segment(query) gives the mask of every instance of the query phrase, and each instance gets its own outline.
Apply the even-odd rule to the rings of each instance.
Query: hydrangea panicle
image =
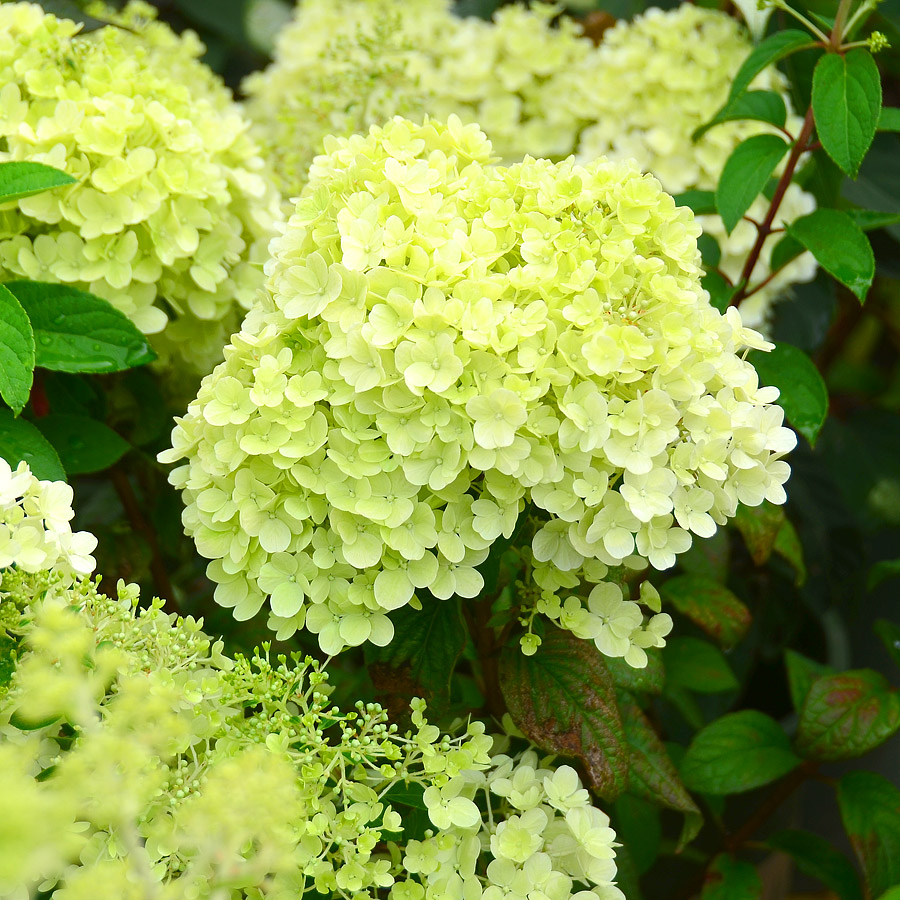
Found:
[[[476,596],[484,585],[478,568],[500,536],[510,537],[527,502],[540,518],[531,548],[535,581],[550,594],[602,581],[610,566],[669,568],[695,535],[707,535],[734,514],[738,503],[783,502],[789,468],[781,458],[795,441],[770,388],[760,388],[756,372],[741,354],[748,347],[770,347],[732,311],[719,315],[701,286],[694,218],[631,163],[596,161],[587,166],[530,159],[509,167],[494,166],[492,146],[480,130],[453,117],[420,125],[399,118],[351,138],[330,138],[282,235],[271,242],[267,291],[173,432],[173,447],[159,458],[180,464],[169,477],[185,496],[184,524],[209,564],[218,602],[244,620],[269,603],[270,625],[284,638],[305,625],[328,654],[369,641],[384,645],[393,635],[387,614],[426,590],[438,599]],[[637,666],[672,626],[666,615],[646,623],[636,604],[604,594],[601,600],[571,598],[550,618]]]
[[[119,14],[95,3],[91,11],[120,24],[81,34],[80,25],[25,2],[3,3],[0,8],[0,160],[34,160],[62,169],[78,180],[77,184],[25,198],[0,210],[0,277],[67,283],[107,299],[152,338],[163,362],[170,359],[195,374],[205,374],[221,357],[221,348],[254,298],[263,277],[259,266],[281,204],[243,115],[226,88],[198,58],[205,48],[192,32],[179,37],[156,19],[153,6],[134,0]]]

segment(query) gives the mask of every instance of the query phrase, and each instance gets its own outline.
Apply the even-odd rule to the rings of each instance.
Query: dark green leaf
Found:
[[[838,786],[838,801],[844,826],[864,873],[871,896],[878,897],[891,887],[900,884],[900,790],[884,777],[871,772],[858,771],[842,776]]]
[[[776,536],[774,547],[775,552],[784,559],[795,569],[795,584],[800,587],[806,582],[807,574],[802,544],[795,528],[789,519],[785,518]]]
[[[560,629],[552,629],[534,656],[526,657],[517,645],[504,648],[500,663],[500,681],[504,697],[515,724],[537,745],[553,752],[581,760],[592,785],[604,799],[613,799],[625,790],[628,776],[628,749],[616,700],[613,681],[602,656],[593,644]]]
[[[887,132],[900,132],[900,108],[883,107],[881,110],[878,123],[878,131]]]
[[[770,269],[774,271],[778,270],[803,253],[805,248],[797,241],[788,235],[785,235],[777,242],[773,248],[770,260]]]
[[[802,708],[812,684],[819,678],[835,672],[830,666],[814,661],[803,655],[792,650],[787,650],[785,656],[786,669],[791,697],[794,708],[799,712]]]
[[[659,855],[662,834],[659,808],[646,800],[629,794],[624,794],[615,801],[612,811],[614,819],[617,840],[631,848],[635,866],[639,874],[648,870]]]
[[[767,122],[780,128],[784,127],[786,120],[786,107],[781,94],[772,91],[752,90],[740,95],[732,102],[723,107],[713,119],[696,130],[692,136],[692,140],[696,141],[711,128],[720,123],[736,120],[751,120]]]
[[[677,206],[687,206],[697,215],[716,214],[715,192],[703,190],[691,190],[674,196],[673,198]]]
[[[815,42],[808,33],[793,29],[788,29],[775,33],[758,44],[744,61],[734,78],[725,107],[729,106],[734,100],[746,91],[759,73],[769,66],[785,58],[798,50],[815,46]]]
[[[660,651],[655,648],[648,648],[647,652],[648,664],[640,670],[626,663],[622,658],[606,658],[605,662],[614,682],[615,686],[632,692],[658,694],[662,691],[665,679],[664,668]]]
[[[92,473],[107,469],[120,459],[130,448],[130,444],[104,423],[83,415],[52,414],[36,420],[36,424],[46,439],[53,445],[66,471],[71,475]]]
[[[33,380],[33,372],[35,364],[35,342],[31,324],[26,312],[13,294],[4,286],[0,284],[0,396],[13,410],[17,416],[28,402]]]
[[[65,285],[18,281],[6,284],[29,314],[35,334],[36,365],[58,371],[104,373],[120,371],[152,361],[156,357],[145,338],[128,318],[107,301]]]
[[[11,681],[16,668],[18,646],[18,642],[0,629],[0,691],[5,691]]]
[[[638,796],[651,800],[655,803],[684,814],[685,819],[680,841],[682,846],[692,840],[701,830],[703,819],[697,806],[687,791],[661,740],[636,702],[627,692],[621,691],[616,695],[629,751],[629,791]]]
[[[709,269],[713,269],[718,266],[721,260],[721,249],[716,239],[707,233],[702,233],[698,239],[698,249],[700,249],[703,264]]]
[[[876,563],[872,566],[867,579],[867,589],[871,591],[882,583],[892,578],[900,576],[900,559],[894,559],[892,560],[883,560]]]
[[[879,72],[871,53],[858,47],[845,54],[827,53],[817,63],[813,77],[812,104],[817,132],[825,151],[844,172],[855,178],[875,135],[881,112],[882,93]]]
[[[661,597],[697,625],[724,647],[729,648],[738,643],[746,633],[751,621],[749,610],[734,594],[725,587],[709,579],[693,575],[681,575],[667,580],[660,588]]]
[[[820,430],[824,423],[828,407],[828,391],[823,379],[812,360],[801,349],[779,341],[771,352],[753,351],[750,355],[750,359],[757,371],[761,384],[777,386],[780,392],[778,403],[784,410],[787,420],[814,446]]]
[[[0,204],[8,203],[41,193],[50,189],[75,183],[76,179],[62,171],[41,163],[26,161],[0,162]]]
[[[809,250],[824,269],[836,279],[847,287],[863,302],[874,277],[875,263],[871,244],[863,232],[850,216],[840,210],[821,208],[787,225],[787,232]]]
[[[407,703],[411,696],[420,696],[439,707],[448,701],[451,678],[466,642],[466,631],[461,616],[458,597],[447,600],[432,599],[423,602],[423,609],[419,611],[407,606],[392,612],[389,616],[394,626],[394,639],[385,647],[367,647],[366,657],[372,678],[380,692],[399,693]]]
[[[857,226],[864,232],[870,231],[900,223],[900,213],[882,212],[871,210],[853,209],[846,212]]]
[[[864,900],[856,870],[846,857],[823,838],[813,833],[796,830],[784,830],[770,836],[766,842],[770,848],[788,854],[804,874],[817,880],[835,893],[840,900]]]
[[[75,0],[41,0],[41,6],[47,11],[61,18],[66,18],[82,24],[82,28],[79,33],[84,34],[109,26],[108,22],[86,14]]]
[[[739,687],[739,683],[721,651],[709,642],[694,637],[679,637],[668,641],[663,654],[668,686],[674,688],[686,688],[698,693],[718,693],[733,690]]]
[[[765,187],[777,166],[790,147],[783,138],[772,134],[761,134],[748,139],[736,147],[726,162],[721,174],[716,191],[716,207],[729,234]]]
[[[795,746],[798,752],[809,759],[828,761],[856,758],[877,747],[900,729],[900,696],[881,674],[869,669],[860,669],[822,676],[812,683],[801,710]]]
[[[876,634],[882,642],[895,663],[900,667],[900,626],[883,618],[876,621],[874,628]]]
[[[740,861],[729,855],[723,853],[716,857],[708,868],[700,900],[757,900],[762,897],[763,886],[759,876],[753,865],[744,861]]]
[[[732,298],[738,289],[729,283],[718,270],[713,269],[706,272],[701,280],[703,288],[709,293],[711,305],[720,312],[724,313],[730,304]]]
[[[681,568],[687,573],[696,575],[722,583],[726,580],[728,575],[731,552],[728,530],[719,528],[712,537],[699,541],[695,541],[689,550],[680,556],[679,561]]]
[[[14,468],[23,460],[27,462],[35,476],[44,480],[65,480],[66,475],[56,451],[32,423],[20,418],[15,418],[11,412],[0,408],[0,456]]]
[[[784,512],[782,507],[773,505],[767,501],[757,507],[748,507],[742,504],[739,505],[734,519],[735,525],[741,534],[755,564],[760,567],[768,560],[774,549],[778,534],[784,520]]]
[[[724,716],[708,725],[697,734],[688,749],[681,766],[682,775],[686,786],[692,791],[720,795],[743,792],[754,789],[777,780],[798,766],[802,761],[791,749],[788,739],[781,727],[770,717],[755,710],[745,710]]]

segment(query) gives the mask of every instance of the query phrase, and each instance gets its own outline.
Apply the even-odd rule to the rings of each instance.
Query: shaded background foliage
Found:
[[[773,337],[805,350],[817,364],[829,388],[829,414],[814,448],[803,437],[793,457],[786,522],[775,509],[749,515],[708,541],[699,541],[659,586],[668,609],[678,610],[674,633],[662,655],[638,676],[610,663],[606,676],[622,695],[618,735],[593,734],[587,742],[620,741],[632,748],[648,747],[648,722],[657,728],[706,821],[694,844],[679,850],[679,830],[700,828],[698,811],[673,772],[650,773],[672,792],[664,812],[633,788],[608,804],[623,845],[622,884],[630,900],[702,896],[732,900],[760,896],[752,867],[720,852],[741,849],[760,866],[767,897],[789,897],[790,886],[845,900],[895,896],[886,890],[900,883],[900,837],[900,809],[884,811],[884,862],[864,839],[877,814],[862,798],[884,798],[884,782],[845,779],[836,805],[834,781],[858,766],[833,736],[838,725],[814,725],[847,700],[826,696],[829,690],[857,691],[873,700],[889,734],[900,721],[897,700],[900,624],[897,600],[900,566],[900,224],[870,232],[878,268],[865,306],[823,272],[777,308]],[[181,505],[154,456],[167,445],[170,423],[167,402],[150,372],[139,369],[110,376],[104,393],[88,378],[45,373],[36,390],[37,403],[103,422],[129,443],[118,457],[101,434],[84,457],[73,447],[66,469],[76,476],[78,525],[100,537],[98,564],[105,577],[140,581],[188,613],[205,615],[209,632],[224,634],[232,647],[247,649],[269,637],[263,621],[237,624],[214,604],[202,564],[181,532]],[[425,623],[412,612],[397,614],[398,640],[379,654],[346,653],[334,677],[341,699],[378,698],[399,712],[412,694],[427,694],[446,718],[478,708],[497,715],[509,707],[518,721],[529,714],[515,688],[529,660],[500,658],[496,682],[483,678],[474,662],[481,655],[497,656],[501,648],[478,646],[487,623],[463,624],[456,606],[448,602],[441,622]],[[266,64],[273,36],[291,10],[278,0],[159,0],[160,14],[177,29],[195,28],[208,47],[206,60],[235,89],[246,74]],[[802,175],[821,205],[853,205],[900,213],[900,136],[879,133],[855,182],[822,155]],[[715,722],[731,721],[759,733],[761,712],[802,737],[793,749],[776,735],[753,780],[717,767],[715,749],[695,737]],[[570,3],[569,11],[598,27],[613,18],[631,17],[650,5],[639,0]],[[798,110],[809,104],[815,54],[796,53],[785,62]],[[866,756],[865,768],[900,784],[896,735]],[[900,106],[900,53],[879,54],[886,106]],[[884,0],[871,24],[900,48],[900,0]],[[497,0],[458,0],[460,14],[490,17]],[[815,680],[828,670],[857,670],[864,666],[874,671],[843,684]],[[504,557],[498,552],[488,561],[499,589],[504,583]],[[43,0],[47,10],[68,15],[77,4],[68,0]],[[494,599],[497,615],[512,603],[509,583]],[[834,4],[813,0],[807,11],[827,17]],[[855,852],[867,876],[862,889],[849,860]],[[314,641],[300,634],[290,646],[315,653]],[[832,850],[795,830],[808,829],[841,849]],[[725,755],[738,753],[734,730],[723,745]],[[799,863],[792,877],[783,857],[772,850],[784,851]],[[94,475],[113,460],[112,477]],[[772,27],[787,25],[776,9]],[[870,735],[857,749],[880,743]]]

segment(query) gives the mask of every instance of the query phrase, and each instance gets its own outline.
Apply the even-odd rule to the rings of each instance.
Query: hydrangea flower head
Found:
[[[759,387],[756,371],[740,355],[746,346],[769,347],[742,324],[736,309],[720,316],[701,287],[696,222],[632,163],[597,161],[587,166],[530,159],[507,168],[491,165],[492,148],[482,131],[453,117],[446,124],[395,119],[363,136],[328,140],[284,233],[271,244],[267,291],[176,428],[164,461],[185,460],[170,476],[187,501],[183,522],[209,564],[218,602],[249,619],[268,601],[271,625],[283,637],[306,624],[328,654],[367,641],[385,645],[393,634],[387,614],[427,589],[437,599],[477,596],[484,584],[477,569],[499,536],[510,537],[526,504],[544,521],[533,540],[534,563],[557,587],[601,580],[609,565],[670,567],[695,534],[709,535],[743,503],[782,502],[789,469],[780,457],[796,443],[776,405],[777,389]],[[604,645],[626,654],[620,615]]]
[[[737,121],[715,126],[696,142],[691,137],[726,100],[733,78],[753,47],[750,36],[736,20],[721,12],[684,3],[668,11],[653,8],[629,22],[621,21],[607,31],[579,81],[584,106],[591,110],[596,121],[583,131],[577,155],[585,160],[600,156],[636,159],[642,167],[658,177],[666,191],[676,195],[688,190],[715,190],[724,165],[735,148],[750,136],[775,130],[772,126],[756,121]],[[803,254],[780,271],[765,288],[745,300],[740,309],[746,323],[755,327],[765,322],[773,299],[789,285],[812,279],[817,268],[810,254]],[[757,235],[752,223],[743,219],[728,236],[718,216],[704,216],[699,219],[705,231],[717,239],[723,252],[719,267],[735,283]],[[796,136],[803,122],[792,110],[785,79],[772,66],[758,75],[751,88],[780,93],[788,110],[787,128]],[[795,184],[790,186],[780,207],[776,226],[792,221],[816,208],[814,198]],[[771,253],[778,239],[772,238],[765,243],[753,280],[761,280],[771,274]],[[747,212],[757,220],[764,217],[769,201],[760,196]]]
[[[578,26],[567,17],[550,27],[558,8],[542,3],[507,6],[497,11],[494,22],[454,16],[448,0],[301,0],[292,21],[279,35],[273,62],[264,72],[251,74],[243,86],[249,97],[247,111],[256,124],[258,138],[271,156],[284,196],[297,196],[306,180],[308,167],[326,135],[349,135],[396,115],[419,119],[426,113],[442,120],[455,113],[466,122],[477,122],[489,136],[499,157],[513,162],[527,155],[562,158],[574,150],[585,113],[576,102],[577,69],[592,51],[591,42],[581,36]]]
[[[72,532],[70,522],[74,514],[72,508],[73,490],[66,482],[43,481],[36,478],[23,460],[13,470],[5,459],[0,458],[0,570],[13,566],[20,572],[31,574],[53,570],[66,577],[90,574],[96,563],[91,555],[97,543],[96,538],[88,532]]]
[[[163,360],[172,357],[192,371],[204,374],[221,358],[221,345],[239,323],[241,308],[249,306],[263,278],[258,265],[279,213],[279,201],[242,115],[226,88],[197,58],[204,48],[194,34],[178,37],[154,18],[150,5],[133,1],[122,14],[110,15],[120,25],[81,34],[77,23],[48,14],[35,4],[19,2],[0,5],[0,160],[33,160],[63,169],[79,183],[24,199],[0,209],[0,277],[64,282],[106,298],[153,338]]]

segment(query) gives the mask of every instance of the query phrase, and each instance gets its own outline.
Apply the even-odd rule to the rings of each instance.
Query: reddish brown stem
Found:
[[[773,224],[779,208],[792,179],[800,158],[807,148],[814,126],[813,112],[811,106],[807,111],[801,131],[791,150],[787,164],[778,182],[766,216],[757,229],[757,238],[745,264],[738,282],[741,286],[731,300],[731,305],[738,306],[748,294],[749,282],[760,256],[764,243],[773,230]]]

